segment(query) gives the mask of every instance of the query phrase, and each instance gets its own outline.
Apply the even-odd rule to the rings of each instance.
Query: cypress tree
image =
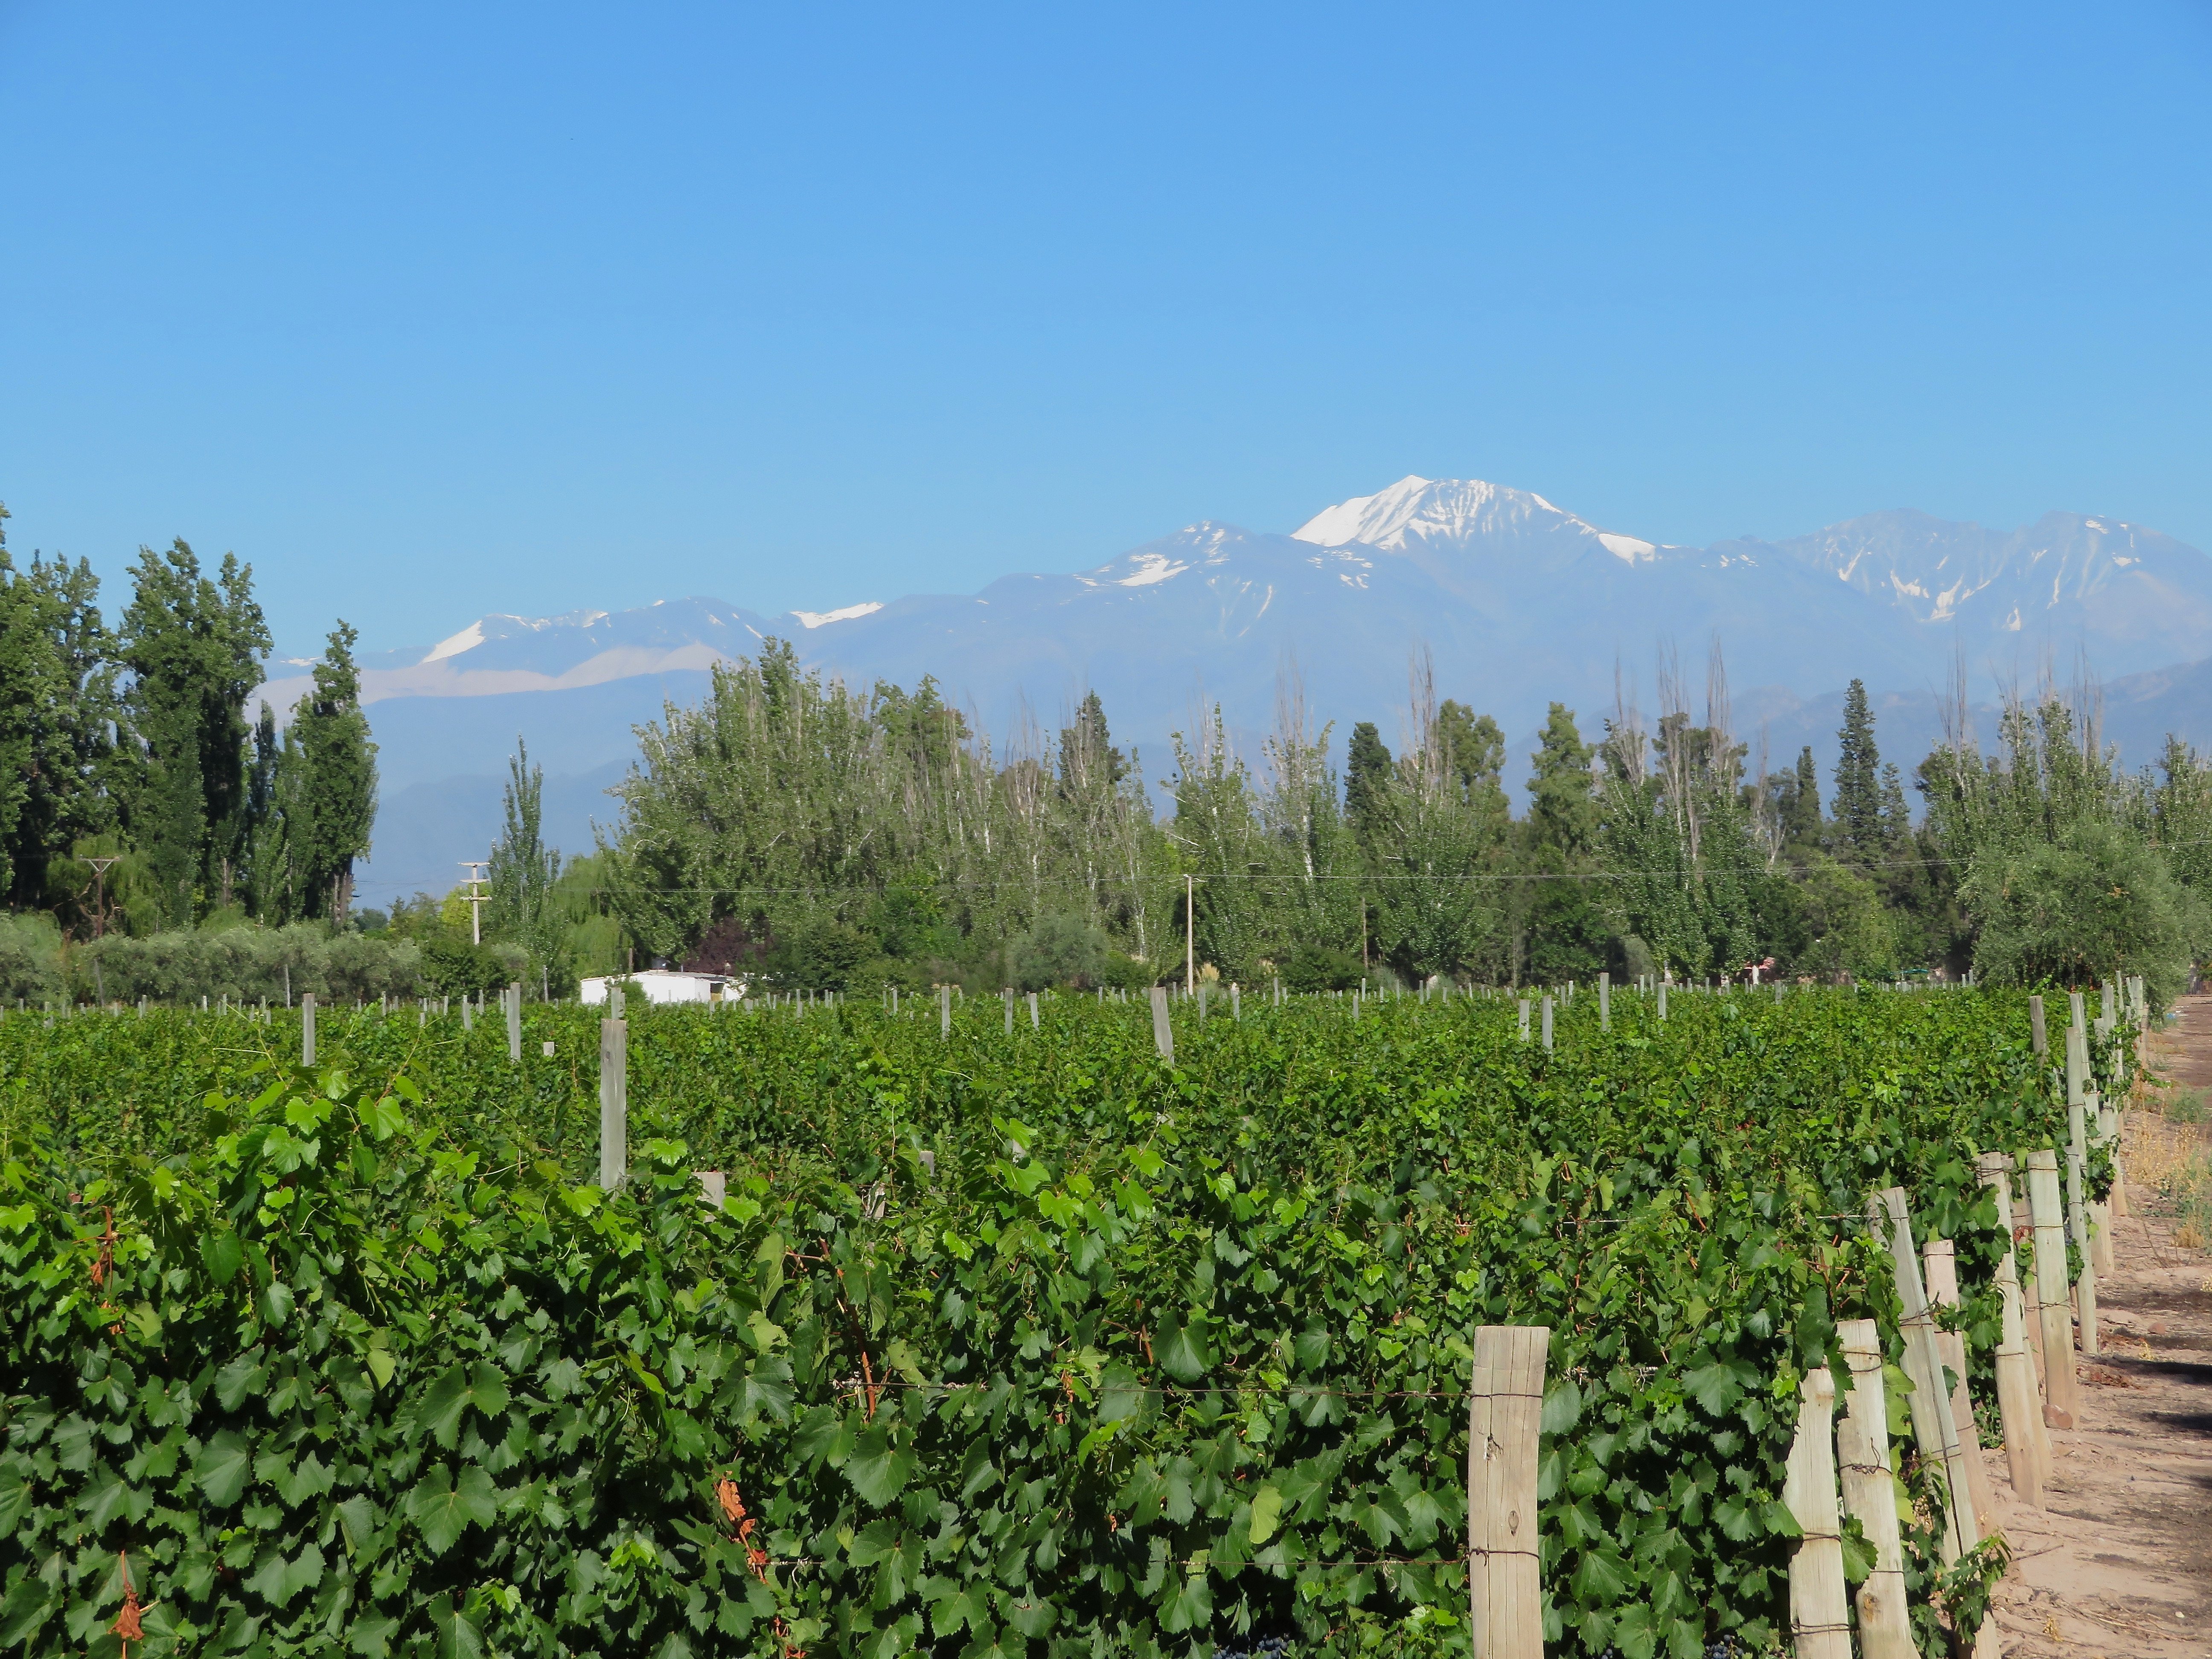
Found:
[[[1863,680],[1854,678],[1846,693],[1844,724],[1839,732],[1839,757],[1836,771],[1834,818],[1841,850],[1862,863],[1879,858],[1887,840],[1883,825],[1880,760],[1874,733],[1874,722]]]
[[[1373,722],[1359,722],[1354,726],[1348,750],[1345,793],[1346,816],[1358,839],[1371,847],[1386,827],[1389,817],[1389,800],[1394,760]]]
[[[303,781],[304,838],[295,829],[293,858],[306,914],[325,911],[337,926],[344,924],[350,906],[354,860],[368,854],[376,806],[375,748],[359,698],[359,675],[349,652],[358,635],[341,620],[330,635],[325,654],[313,668],[313,689],[294,722]]]

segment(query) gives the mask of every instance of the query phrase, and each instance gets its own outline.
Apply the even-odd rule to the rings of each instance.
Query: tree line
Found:
[[[247,566],[228,553],[211,572],[183,539],[160,552],[143,546],[130,571],[131,600],[112,626],[100,610],[100,582],[86,560],[33,558],[18,567],[0,533],[0,889],[15,911],[47,913],[74,936],[151,933],[230,921],[345,923],[352,902],[353,863],[368,854],[376,805],[375,749],[360,701],[352,628],[339,621],[313,671],[313,688],[283,727],[266,702],[247,716],[272,644]]]
[[[913,690],[851,688],[802,668],[787,642],[769,641],[757,658],[718,667],[705,702],[642,728],[618,830],[592,860],[591,908],[612,914],[634,957],[757,975],[791,987],[1151,983],[1187,973],[1316,989],[1382,976],[1516,984],[1615,975],[1878,977],[1933,972],[2028,982],[2080,982],[2126,967],[2171,994],[2184,986],[2207,935],[2203,888],[2212,862],[2212,768],[2176,740],[2156,767],[2128,773],[2098,734],[2093,702],[2045,687],[2008,702],[1996,751],[1981,753],[1961,697],[1945,741],[1907,775],[1881,757],[1864,684],[1852,682],[1826,794],[1810,750],[1770,770],[1731,728],[1724,666],[1715,647],[1698,719],[1680,671],[1662,665],[1656,720],[1620,698],[1588,737],[1576,712],[1554,702],[1523,776],[1513,777],[1498,723],[1437,690],[1427,660],[1415,662],[1395,754],[1374,720],[1353,724],[1337,769],[1332,724],[1316,724],[1293,670],[1284,676],[1273,728],[1249,759],[1215,706],[1173,738],[1157,815],[1134,755],[1115,746],[1095,693],[1055,734],[1018,732],[1001,753],[925,679]],[[514,816],[503,856],[543,894],[556,881]]]

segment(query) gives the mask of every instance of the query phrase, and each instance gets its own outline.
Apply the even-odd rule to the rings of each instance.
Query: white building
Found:
[[[708,1004],[743,996],[745,983],[741,977],[665,969],[647,969],[621,975],[586,977],[580,982],[580,1002],[586,1006],[606,1005],[610,985],[635,984],[651,1005]]]

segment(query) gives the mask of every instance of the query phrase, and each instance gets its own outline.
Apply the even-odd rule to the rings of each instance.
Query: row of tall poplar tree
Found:
[[[228,554],[211,573],[181,538],[163,552],[143,547],[130,571],[131,598],[112,627],[99,609],[100,583],[87,561],[38,558],[18,567],[0,535],[0,887],[15,909],[52,912],[74,933],[184,927],[228,914],[274,924],[328,917],[343,923],[351,902],[353,862],[368,853],[376,802],[375,750],[360,702],[352,629],[340,622],[313,672],[313,689],[282,729],[265,702],[250,720],[246,703],[261,682],[271,641],[247,567]]]
[[[2125,773],[2075,703],[2050,689],[2010,705],[1996,752],[1982,754],[1962,703],[1951,737],[1911,775],[1927,809],[1916,824],[1900,769],[1881,761],[1864,686],[1850,688],[1828,811],[1810,750],[1771,771],[1731,732],[1725,672],[1716,647],[1696,720],[1683,674],[1662,664],[1654,722],[1622,700],[1587,738],[1573,711],[1553,703],[1524,777],[1514,780],[1498,724],[1435,690],[1431,668],[1416,662],[1395,755],[1373,721],[1351,727],[1340,772],[1293,671],[1282,682],[1273,728],[1248,762],[1215,708],[1173,739],[1163,817],[1094,694],[1055,734],[1018,732],[1001,751],[943,701],[933,684],[856,691],[802,669],[787,644],[770,641],[757,659],[718,668],[707,701],[644,730],[617,840],[601,849],[599,895],[647,953],[709,969],[756,967],[792,985],[961,977],[987,984],[1181,977],[1190,929],[1197,963],[1249,984],[1278,974],[1296,985],[1341,984],[1376,972],[1507,983],[1652,972],[1692,978],[1763,969],[1835,978],[1982,966],[2016,978],[2111,972],[2119,951],[2172,989],[2202,944],[2212,774],[2186,746],[2171,744],[2158,772]],[[2094,939],[2065,913],[2108,877],[2128,884],[2132,908]],[[2028,915],[2021,895],[2074,891]],[[1511,782],[1526,786],[1527,810],[1513,813]]]

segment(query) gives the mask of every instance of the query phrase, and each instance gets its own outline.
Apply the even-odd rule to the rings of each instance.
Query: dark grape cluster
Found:
[[[1254,1638],[1248,1646],[1239,1647],[1220,1646],[1215,1650],[1213,1659],[1286,1659],[1290,1650],[1290,1639],[1285,1637],[1279,1635]]]

